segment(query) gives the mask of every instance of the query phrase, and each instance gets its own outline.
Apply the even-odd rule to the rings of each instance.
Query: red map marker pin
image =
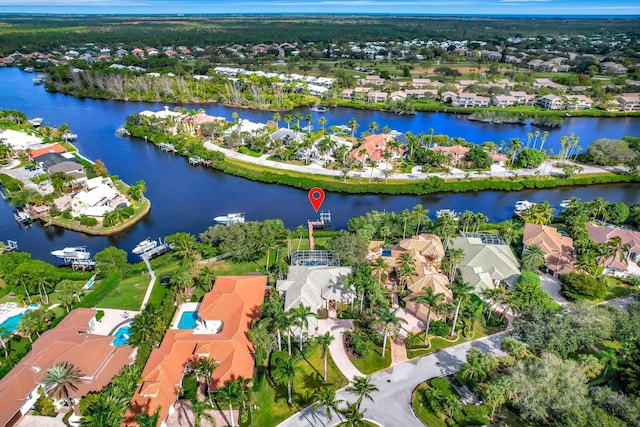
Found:
[[[320,188],[319,187],[315,187],[310,190],[308,194],[308,198],[314,209],[317,213],[324,200],[325,196],[325,195],[324,191]]]

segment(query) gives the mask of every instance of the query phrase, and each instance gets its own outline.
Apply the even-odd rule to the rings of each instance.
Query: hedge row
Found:
[[[110,272],[105,279],[103,279],[100,283],[96,283],[90,292],[78,303],[74,304],[74,308],[94,308],[108,295],[118,286],[122,279],[122,274],[119,272]]]

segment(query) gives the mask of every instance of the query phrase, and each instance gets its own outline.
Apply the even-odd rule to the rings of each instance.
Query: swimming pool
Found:
[[[130,323],[119,328],[114,335],[114,340],[112,341],[112,345],[115,346],[121,346],[127,344],[130,334],[130,329],[131,323]]]
[[[195,329],[197,316],[197,311],[186,311],[181,314],[180,320],[178,324],[178,329]]]
[[[16,329],[18,324],[26,312],[32,311],[28,308],[26,311],[10,317],[0,324],[0,330],[4,333],[13,333]]]

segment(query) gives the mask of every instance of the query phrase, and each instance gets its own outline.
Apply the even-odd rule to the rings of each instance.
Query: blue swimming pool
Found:
[[[114,340],[112,341],[112,345],[115,346],[121,346],[127,344],[130,334],[130,328],[131,324],[129,324],[119,328],[114,335]]]
[[[391,250],[383,250],[381,254],[384,257],[390,257],[392,253],[391,254]]]
[[[24,315],[24,314],[32,310],[27,309],[25,312],[12,316],[8,318],[0,324],[0,329],[5,333],[11,333],[15,331],[19,322]]]
[[[195,329],[197,316],[197,311],[184,311],[181,316],[178,325],[178,329]]]

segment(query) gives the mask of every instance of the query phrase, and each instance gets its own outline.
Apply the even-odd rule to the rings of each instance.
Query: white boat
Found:
[[[243,213],[229,213],[229,214],[222,216],[218,216],[214,218],[214,222],[215,221],[220,224],[227,225],[239,223],[244,223],[245,221],[245,217]]]
[[[14,213],[14,217],[18,223],[25,225],[29,224],[31,223],[31,219],[30,214],[26,211],[21,209],[17,209]]]
[[[448,215],[452,217],[457,220],[459,216],[459,214],[453,210],[449,209],[442,209],[436,211],[436,217],[439,218],[445,215]]]
[[[41,126],[43,122],[43,118],[34,118],[30,120],[29,121],[29,122],[32,126],[37,127]]]
[[[564,208],[565,209],[571,205],[571,200],[569,199],[565,199],[567,200],[562,200],[561,204],[560,202],[560,207]]]
[[[32,81],[34,85],[40,85],[44,83],[44,79],[41,77],[35,77],[37,78],[33,78]]]
[[[76,141],[78,139],[78,135],[73,133],[66,133],[62,135],[62,138],[63,140],[68,142],[72,141]]]
[[[320,113],[324,113],[328,111],[329,109],[328,107],[320,105],[319,105],[312,107],[311,110],[312,111]]]
[[[132,253],[138,255],[143,254],[155,248],[158,244],[158,242],[154,240],[147,238],[139,243],[132,251]]]
[[[522,201],[517,201],[514,207],[514,212],[521,212],[529,209],[535,204],[523,199]]]
[[[91,255],[90,252],[86,251],[86,247],[66,247],[60,250],[52,251],[51,254],[56,257],[65,260],[89,260]]]

